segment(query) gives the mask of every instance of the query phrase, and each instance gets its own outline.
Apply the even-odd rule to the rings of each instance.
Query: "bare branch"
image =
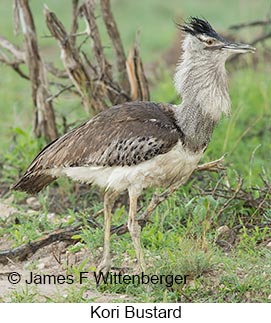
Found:
[[[119,75],[120,83],[124,90],[128,93],[130,92],[130,88],[127,74],[126,69],[126,58],[123,46],[118,29],[118,28],[113,15],[110,4],[110,0],[102,0],[100,1],[101,5],[102,13],[105,26],[106,26],[107,32],[111,40],[111,42],[115,51],[115,53]]]
[[[94,14],[95,6],[95,1],[93,0],[86,0],[80,8],[80,11],[85,19],[87,26],[87,31],[89,35],[93,41],[93,45],[92,49],[94,53],[95,58],[100,70],[100,74],[103,75],[103,74],[110,78],[110,82],[112,79],[112,68],[108,61],[107,61],[105,57],[100,35],[98,27],[96,22],[96,18]]]
[[[56,68],[52,62],[45,62],[45,67],[48,72],[54,76],[58,78],[66,79],[70,78],[69,77],[68,73],[64,70],[59,70],[61,69]]]
[[[16,11],[14,14],[16,17],[20,17],[20,21],[21,27],[25,41],[26,51],[26,60],[29,70],[29,75],[32,87],[32,97],[33,103],[36,108],[34,131],[37,137],[42,135],[49,140],[54,140],[57,136],[57,132],[53,107],[51,102],[46,102],[46,100],[49,95],[48,86],[46,76],[45,68],[39,52],[34,22],[30,8],[27,0],[15,0],[14,7]]]
[[[126,98],[128,94],[123,96],[121,90],[117,91],[118,92],[116,95],[115,91],[110,91],[110,88],[106,87],[104,83],[105,81],[111,84],[113,88],[120,88],[119,84],[113,80],[112,67],[106,58],[104,52],[104,48],[102,44],[98,26],[96,22],[96,18],[94,14],[95,6],[95,0],[86,0],[80,8],[81,13],[85,19],[87,26],[87,31],[93,43],[92,49],[97,63],[98,68],[97,72],[98,72],[99,83],[96,83],[96,88],[94,93],[93,91],[93,95],[96,95],[96,100],[104,96],[108,97],[113,105],[120,103],[127,100]]]
[[[229,199],[231,203],[235,200],[243,202],[245,207],[256,209],[253,215],[255,215],[257,211],[260,214],[264,214],[265,210],[269,210],[271,207],[271,186],[268,182],[263,180],[263,187],[253,187],[246,190],[242,188],[242,181],[239,177],[237,187],[232,189],[231,185],[227,184],[227,185],[223,184],[223,181],[219,181],[214,189],[210,190],[206,189],[202,189],[198,187],[201,196],[204,195],[211,195],[215,198],[222,198],[226,200],[226,206],[230,205],[228,201]]]
[[[271,20],[269,19],[268,19],[264,21],[255,21],[247,23],[244,23],[232,26],[229,28],[237,30],[243,28],[250,27],[261,26],[265,27],[269,25],[270,27],[271,25]],[[254,46],[259,43],[262,43],[268,39],[271,38],[271,32],[267,32],[267,28],[265,33],[264,31],[260,36],[258,36],[255,38],[250,42],[252,46]],[[236,61],[241,55],[239,54],[234,54],[229,60],[231,63]]]
[[[20,22],[19,11],[18,2],[17,0],[13,0],[13,17],[14,33],[16,35],[18,35],[20,28]]]
[[[57,241],[63,241],[67,242],[71,244],[81,239],[79,238],[75,238],[74,235],[79,234],[81,230],[84,225],[84,221],[79,221],[70,226],[66,227],[51,231],[51,232],[47,233],[33,241],[15,248],[10,249],[6,250],[0,250],[0,264],[6,264],[9,260],[13,260],[18,259],[16,260],[22,261],[31,256],[35,253],[40,249],[53,243]],[[99,215],[100,211],[92,215],[94,216],[88,218],[87,223],[88,226],[94,228],[102,228],[101,224],[94,219]]]
[[[5,65],[9,66],[19,75],[23,78],[29,80],[29,78],[20,68],[20,62],[16,61],[13,61],[8,58],[4,53],[0,52],[0,62],[4,63]]]
[[[26,62],[26,56],[25,52],[20,49],[15,45],[9,41],[4,37],[0,34],[0,47],[1,47],[6,50],[12,55],[12,59],[8,58],[3,52],[0,52],[0,61],[5,64],[9,66],[17,73],[23,78],[29,80],[29,78],[20,68],[20,64],[22,64]]]
[[[89,35],[93,42],[92,50],[93,50],[96,61],[98,65],[97,75],[95,76],[99,78],[99,83],[96,82],[95,90],[93,92],[93,96],[99,100],[99,98],[105,97],[107,92],[109,98],[111,102],[115,100],[115,94],[112,95],[112,93],[107,91],[103,84],[103,79],[107,79],[113,83],[112,69],[110,64],[108,62],[105,57],[101,40],[96,20],[94,13],[95,5],[94,1],[88,0],[80,7],[80,11],[85,19],[87,26],[87,31]]]
[[[227,199],[223,205],[219,210],[217,213],[217,218],[221,217],[220,216],[230,204],[236,197],[240,191],[242,187],[243,183],[243,182],[242,178],[239,178],[238,181],[238,183],[234,192],[231,197]]]
[[[77,224],[72,226],[53,231],[46,235],[33,241],[15,248],[7,250],[0,250],[0,264],[6,264],[10,260],[14,260],[16,259],[20,261],[24,260],[28,257],[34,254],[39,249],[44,247],[57,241],[68,241],[72,242],[77,241],[72,238],[75,234],[80,232],[81,224]]]
[[[142,61],[139,52],[139,47],[137,37],[138,39],[138,34],[135,41],[135,42],[132,48],[130,49],[127,61],[126,62],[126,67],[130,84],[131,90],[131,96],[132,100],[140,100],[145,101],[143,100],[149,101],[150,97],[149,89],[147,79],[144,70]]]
[[[68,91],[72,88],[74,87],[73,83],[72,85],[69,85],[64,87],[56,93],[47,98],[47,101],[51,101],[60,96],[63,92]]]
[[[72,0],[72,23],[71,30],[70,41],[73,48],[75,45],[76,39],[76,35],[78,28],[78,15],[79,11],[78,10],[79,0]]]
[[[269,19],[267,20],[259,20],[251,22],[238,24],[237,25],[233,25],[228,28],[236,30],[248,27],[263,26],[265,26],[271,24],[271,20]]]
[[[271,38],[271,33],[266,33],[268,34],[262,35],[254,39],[251,43],[251,45],[256,45],[256,44],[264,41],[268,39],[269,38]]]
[[[25,52],[20,49],[15,45],[13,44],[4,37],[1,34],[0,37],[0,46],[8,51],[13,55],[16,60],[16,61],[18,64],[23,63],[25,63],[26,59],[26,55]]]
[[[53,37],[57,39],[61,49],[61,57],[63,61],[64,65],[69,76],[72,81],[81,95],[85,109],[89,112],[92,108],[96,113],[101,111],[103,107],[96,102],[93,102],[92,97],[93,84],[90,77],[87,72],[79,55],[70,42],[70,38],[63,25],[53,12],[50,12],[48,8],[45,6],[44,11],[47,26]]]

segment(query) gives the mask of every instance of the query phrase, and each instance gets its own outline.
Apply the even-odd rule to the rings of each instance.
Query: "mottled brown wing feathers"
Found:
[[[179,139],[183,139],[184,135],[181,131],[175,124],[173,108],[169,105],[157,104],[149,102],[132,102],[116,106],[99,114],[92,119],[66,134],[53,142],[43,149],[31,164],[24,175],[30,177],[49,168],[85,166],[93,165],[102,166],[114,166],[135,165],[159,155],[167,152],[176,144]]]

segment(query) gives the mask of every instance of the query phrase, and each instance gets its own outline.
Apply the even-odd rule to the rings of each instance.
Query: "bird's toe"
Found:
[[[111,262],[106,260],[102,260],[102,262],[98,265],[97,270],[98,273],[105,275],[110,271],[111,267]]]

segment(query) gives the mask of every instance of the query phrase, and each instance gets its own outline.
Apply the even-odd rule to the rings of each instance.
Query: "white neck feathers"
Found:
[[[225,61],[218,58],[215,53],[199,50],[198,51],[191,49],[193,40],[191,35],[187,35],[184,41],[183,48],[183,53],[181,57],[180,62],[177,66],[176,72],[174,80],[176,90],[182,97],[182,106],[187,105],[195,105],[201,108],[204,113],[209,114],[214,121],[218,121],[223,113],[226,115],[230,115],[230,107],[231,103],[228,91],[227,75],[225,67]]]

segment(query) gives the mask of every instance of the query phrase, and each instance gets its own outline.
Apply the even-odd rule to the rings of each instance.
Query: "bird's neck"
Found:
[[[205,149],[211,138],[215,126],[221,117],[222,113],[228,115],[230,112],[230,100],[228,90],[227,77],[224,64],[217,65],[209,61],[205,61],[200,57],[190,57],[184,53],[181,62],[177,67],[175,78],[175,85],[177,92],[182,96],[182,103],[176,108],[176,115],[177,123],[187,137],[187,145],[192,150],[196,151]]]
[[[203,114],[211,118],[214,122],[218,122],[223,112],[226,116],[230,114],[230,99],[228,91],[228,83],[225,65],[210,61],[210,58],[200,57],[200,52],[197,58],[195,53],[193,57],[188,55],[184,52],[180,63],[177,67],[175,78],[175,88],[182,98],[182,113],[185,113],[184,109],[194,106],[201,110]]]

